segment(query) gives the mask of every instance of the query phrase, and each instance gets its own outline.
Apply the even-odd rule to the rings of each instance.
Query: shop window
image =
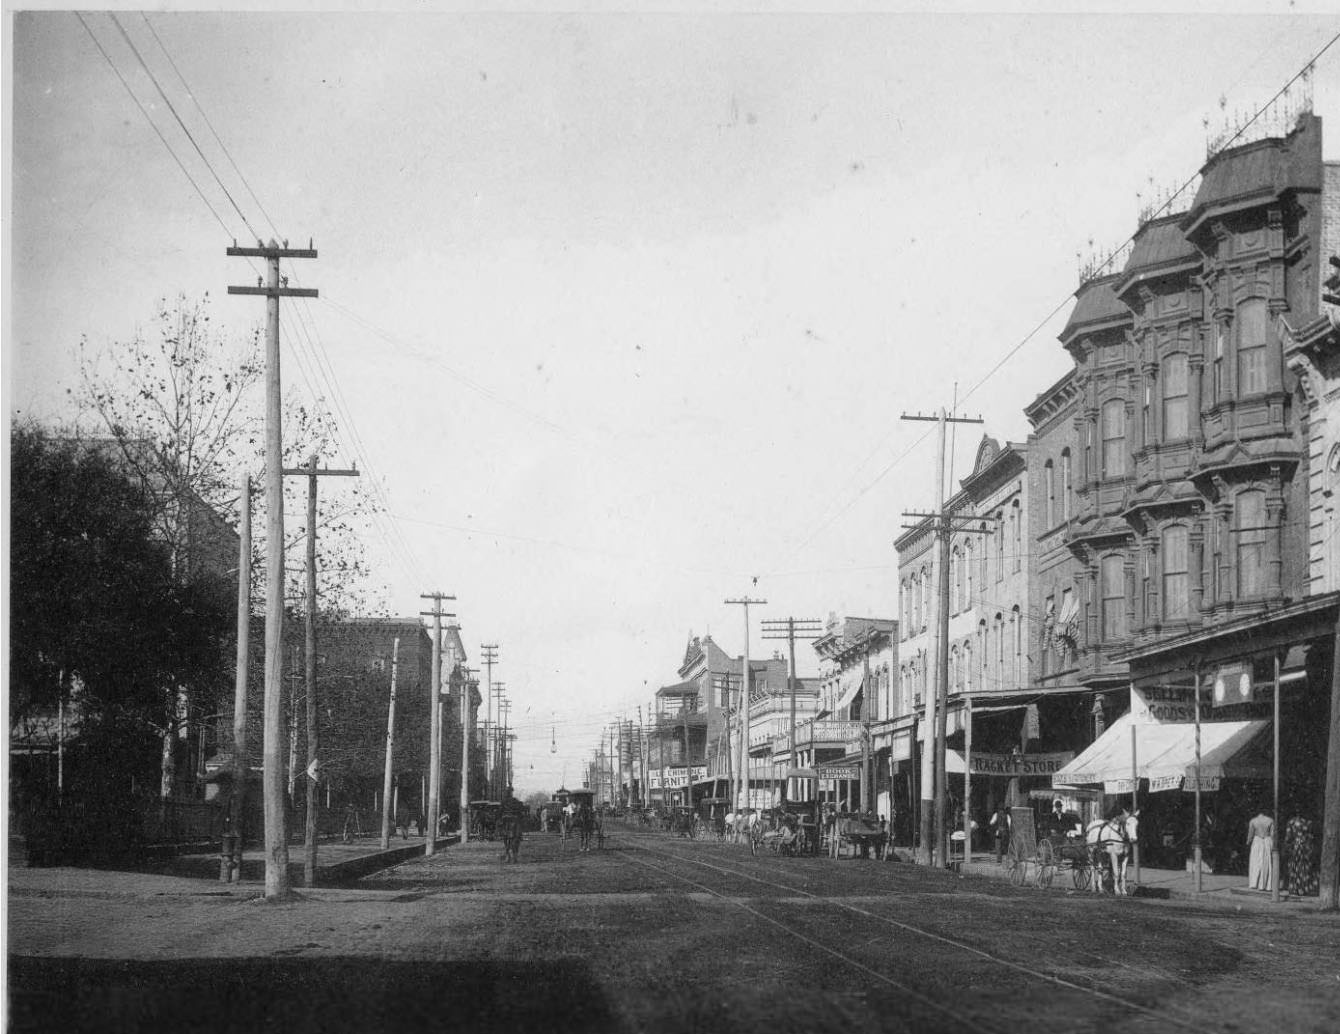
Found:
[[[1264,491],[1243,491],[1237,497],[1236,516],[1238,584],[1239,597],[1261,596],[1265,591],[1265,546],[1266,540]]]
[[[1102,635],[1104,642],[1114,642],[1122,639],[1126,636],[1125,611],[1124,561],[1120,553],[1104,558],[1101,565],[1101,609]]]
[[[1264,393],[1267,389],[1266,370],[1267,309],[1265,299],[1250,299],[1238,307],[1237,318],[1238,396]]]
[[[1123,400],[1113,398],[1102,406],[1102,450],[1101,459],[1103,477],[1110,478],[1125,475],[1125,404]]]
[[[1163,436],[1164,441],[1185,439],[1188,435],[1188,363],[1186,354],[1180,353],[1168,357],[1164,362],[1163,375]]]
[[[1162,562],[1163,574],[1162,597],[1162,612],[1164,621],[1186,619],[1189,611],[1189,592],[1188,529],[1183,526],[1173,526],[1164,530],[1162,537]]]

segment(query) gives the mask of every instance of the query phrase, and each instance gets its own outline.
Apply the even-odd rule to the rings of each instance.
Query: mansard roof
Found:
[[[1123,274],[1110,274],[1086,281],[1075,293],[1076,305],[1058,339],[1068,347],[1080,334],[1129,324],[1132,320],[1130,311],[1113,292],[1113,286]]]
[[[1132,253],[1119,278],[1112,286],[1113,292],[1119,299],[1138,283],[1184,269],[1198,267],[1201,254],[1182,232],[1180,214],[1149,220],[1141,225],[1133,241]]]
[[[1321,119],[1309,113],[1300,117],[1288,136],[1268,138],[1221,151],[1209,158],[1201,170],[1202,181],[1190,210],[1181,220],[1182,230],[1189,238],[1203,229],[1209,220],[1269,202],[1291,189],[1319,192],[1322,187]]]

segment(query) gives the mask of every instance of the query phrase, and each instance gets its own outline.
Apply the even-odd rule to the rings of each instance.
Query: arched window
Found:
[[[920,598],[919,575],[915,574],[910,579],[909,587],[911,595],[909,603],[909,613],[912,627],[909,634],[916,634],[920,628]]]
[[[980,557],[978,587],[979,596],[984,599],[988,580],[990,546],[991,542],[988,523],[983,521],[980,529],[983,533],[981,538],[982,548]]]
[[[1101,457],[1102,473],[1105,478],[1117,477],[1125,474],[1125,402],[1120,399],[1113,399],[1105,403],[1102,408],[1102,452]]]
[[[1005,622],[1002,614],[998,613],[995,617],[996,649],[995,664],[995,679],[997,687],[1004,687],[1005,657]]]
[[[950,648],[949,655],[949,675],[948,682],[953,691],[958,691],[960,687],[960,680],[961,676],[960,665],[960,660],[956,644]]]
[[[972,644],[970,640],[965,640],[963,647],[963,651],[965,679],[965,689],[970,693],[973,689],[974,683],[973,652]]]
[[[1004,521],[1005,517],[1004,510],[999,510],[995,516],[996,575],[996,580],[1000,581],[1004,575],[1005,535]]]
[[[1014,556],[1013,569],[1017,573],[1022,570],[1024,550],[1022,532],[1022,513],[1020,503],[1016,498],[1012,505],[1011,521],[1012,533],[1012,547]]]
[[[1240,597],[1258,596],[1265,594],[1265,554],[1266,530],[1265,493],[1257,490],[1239,492],[1236,502],[1236,516],[1238,591]]]
[[[1165,441],[1185,439],[1188,435],[1188,360],[1185,352],[1168,356],[1164,361],[1162,377],[1163,395],[1163,423],[1162,436]]]
[[[954,574],[956,599],[955,613],[965,609],[964,582],[964,555],[961,547],[956,546],[953,551],[953,560],[952,569]]]
[[[1061,517],[1063,521],[1067,521],[1071,518],[1072,508],[1071,494],[1072,490],[1071,454],[1068,448],[1061,452]]]
[[[1124,559],[1119,553],[1104,558],[1101,563],[1101,609],[1102,637],[1105,642],[1113,642],[1123,639],[1126,633],[1125,613]]]
[[[965,578],[966,606],[970,607],[974,605],[975,598],[973,590],[973,566],[974,562],[973,555],[975,547],[973,542],[970,538],[965,545]]]
[[[1044,481],[1045,529],[1049,530],[1056,524],[1055,473],[1052,459],[1048,459],[1044,465]]]
[[[1264,393],[1267,389],[1266,364],[1267,308],[1265,299],[1255,298],[1244,301],[1238,308],[1236,317],[1238,369],[1238,396]]]
[[[1017,606],[1009,616],[1010,626],[1014,632],[1014,684],[1021,687],[1024,682],[1024,617]]]
[[[1164,620],[1186,619],[1189,611],[1189,590],[1188,531],[1185,526],[1178,525],[1166,528],[1162,535],[1162,612]]]

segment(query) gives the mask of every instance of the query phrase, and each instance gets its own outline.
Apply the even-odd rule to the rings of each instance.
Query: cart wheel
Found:
[[[1011,841],[1006,861],[1010,882],[1015,886],[1021,886],[1024,881],[1024,861],[1018,842]]]
[[[1038,866],[1037,883],[1039,887],[1048,887],[1052,884],[1057,868],[1057,863],[1054,849],[1050,841],[1044,839],[1038,842],[1036,857]]]
[[[1090,866],[1077,864],[1072,870],[1072,881],[1075,889],[1083,891],[1091,889],[1092,880],[1092,870]]]

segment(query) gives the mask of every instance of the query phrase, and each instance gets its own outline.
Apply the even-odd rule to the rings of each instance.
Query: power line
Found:
[[[233,236],[232,232],[209,201],[182,161],[151,117],[146,109],[98,39],[81,12],[75,10],[75,14],[101,54],[139,110],[207,208],[228,236]]]
[[[133,42],[114,11],[109,16],[139,63],[146,73],[171,113],[239,217],[252,237],[259,239],[250,223],[218,175],[212,164],[201,149],[154,74]]]
[[[270,217],[208,117],[172,56],[149,20],[147,13],[141,11],[141,16],[167,60],[181,82],[193,104],[231,165],[273,232],[278,236],[282,235]]]

